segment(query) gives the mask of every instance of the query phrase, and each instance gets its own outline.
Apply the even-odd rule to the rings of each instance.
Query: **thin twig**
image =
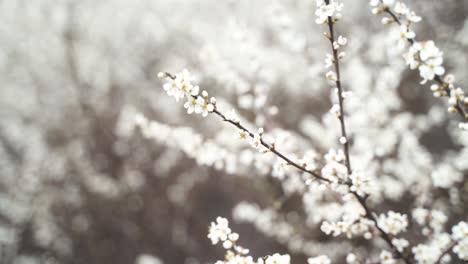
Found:
[[[324,181],[331,184],[331,180],[325,178],[316,172],[311,170],[308,170],[303,166],[295,162],[284,154],[277,150],[273,145],[268,143],[261,139],[260,141],[263,146],[270,151],[283,160],[288,164],[298,169],[303,172],[307,173],[311,175],[315,178],[319,180]],[[215,107],[215,108],[211,113],[215,114],[220,117],[223,121],[227,122],[233,125],[242,131],[246,132],[250,136],[248,137],[254,138],[255,135],[239,122],[235,122],[229,119]],[[166,72],[165,74],[171,79],[175,79],[175,76],[171,74]],[[198,98],[198,96],[191,96],[195,98]]]
[[[333,18],[329,16],[328,19],[329,39],[333,53],[333,60],[336,73],[336,81],[335,81],[338,91],[338,97],[340,109],[339,119],[341,128],[341,133],[345,140],[343,146],[345,156],[348,175],[351,175],[352,169],[349,151],[349,141],[347,136],[345,118],[345,114],[343,93],[343,89],[341,83],[340,67],[339,62],[338,50],[334,46],[335,39],[334,24]],[[404,260],[407,264],[411,263],[409,259],[400,252],[398,250],[391,241],[391,237],[379,226],[377,220],[372,212],[366,203],[366,199],[360,196],[355,192],[351,192],[353,194],[364,209],[366,213],[365,217],[372,221],[384,240],[392,249],[398,258]],[[327,6],[330,2],[330,0],[325,0]]]
[[[340,110],[339,120],[340,122],[342,138],[343,136],[345,139],[343,146],[344,152],[346,159],[346,165],[349,176],[352,172],[351,166],[351,162],[349,152],[349,141],[347,137],[346,127],[345,122],[345,117],[344,102],[342,84],[341,86],[340,68],[338,54],[338,50],[334,48],[334,44],[335,38],[334,34],[333,21],[332,17],[328,17],[329,37],[330,42],[333,53],[333,60],[337,78],[336,79],[336,84],[338,91],[338,95]],[[326,0],[326,3],[329,4],[329,0]]]

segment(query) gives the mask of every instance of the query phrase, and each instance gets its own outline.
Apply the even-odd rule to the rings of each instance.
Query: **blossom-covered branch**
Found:
[[[366,199],[368,194],[369,184],[369,180],[358,173],[353,172],[349,152],[349,142],[346,130],[344,100],[350,93],[343,90],[342,86],[339,61],[344,58],[345,53],[339,50],[346,45],[347,39],[341,35],[335,40],[334,26],[342,16],[340,12],[343,8],[343,4],[335,0],[317,0],[316,23],[321,24],[327,24],[329,31],[324,33],[331,43],[332,55],[328,54],[325,63],[326,67],[334,66],[334,71],[329,71],[326,75],[328,80],[333,81],[336,86],[336,91],[338,99],[338,105],[334,105],[331,112],[336,115],[340,122],[341,132],[341,136],[339,140],[342,145],[346,161],[347,174],[352,182],[350,191],[356,198],[365,210],[367,218],[373,222],[381,234],[382,237],[393,250],[397,257],[404,260],[406,263],[410,263],[409,259],[401,253],[393,243],[391,238],[388,233],[390,231],[385,229],[378,225],[386,220],[397,223],[401,222],[403,227],[408,220],[395,221],[390,217],[381,216],[384,220],[378,222],[366,204]],[[404,227],[395,234],[406,228]],[[399,214],[394,213],[395,216],[399,216]]]
[[[327,73],[327,78],[331,81],[335,82],[336,86],[336,91],[338,98],[338,105],[334,105],[335,112],[340,122],[341,132],[340,143],[344,146],[343,148],[346,160],[345,162],[349,176],[352,174],[351,163],[349,152],[349,141],[347,136],[345,120],[344,100],[345,96],[349,95],[349,92],[345,92],[342,87],[341,82],[340,65],[339,60],[344,58],[345,54],[344,52],[339,52],[339,49],[347,44],[347,39],[340,35],[336,40],[335,38],[334,25],[342,15],[338,13],[342,8],[344,4],[333,1],[330,5],[330,0],[326,0],[324,1],[317,1],[318,10],[317,11],[318,18],[316,22],[321,24],[324,23],[328,24],[329,32],[324,35],[329,39],[332,50],[332,55],[328,54],[325,63],[327,67],[334,65],[335,72],[331,71]],[[326,10],[336,10],[330,15],[330,11],[323,12],[324,8]],[[323,19],[326,14],[326,20]]]
[[[382,24],[397,23],[400,28],[397,33],[400,39],[399,46],[404,49],[406,41],[411,45],[408,52],[403,55],[406,62],[411,69],[418,69],[421,77],[423,78],[422,85],[429,81],[436,81],[431,85],[431,89],[435,97],[448,97],[449,106],[448,111],[459,115],[463,121],[458,124],[461,129],[468,130],[468,99],[462,89],[454,86],[454,76],[450,74],[445,75],[445,69],[443,66],[443,54],[432,40],[426,41],[417,41],[416,35],[411,29],[411,24],[421,22],[421,17],[416,15],[415,12],[410,10],[403,2],[392,0],[371,0],[369,4],[373,7],[372,11],[375,15],[385,13],[391,16],[382,18]]]
[[[250,144],[261,152],[266,153],[271,152],[290,165],[304,172],[321,181],[334,190],[344,194],[342,195],[351,194],[364,210],[364,215],[366,220],[355,219],[350,223],[346,220],[335,226],[335,224],[331,224],[327,227],[322,226],[322,230],[327,233],[332,232],[336,235],[344,232],[348,228],[355,228],[357,233],[362,232],[366,232],[371,225],[377,229],[386,243],[394,250],[396,255],[407,263],[410,263],[396,248],[389,233],[397,234],[406,229],[407,222],[406,218],[400,219],[400,214],[396,214],[387,216],[381,215],[378,221],[374,213],[366,203],[366,193],[358,193],[359,187],[355,184],[362,181],[348,180],[347,172],[345,167],[344,172],[340,168],[345,166],[338,162],[345,159],[343,153],[328,153],[325,158],[328,162],[319,173],[315,165],[311,165],[311,170],[308,164],[296,162],[289,158],[284,154],[277,150],[274,143],[267,143],[263,137],[263,129],[259,129],[258,133],[253,133],[240,123],[240,119],[231,112],[229,114],[224,114],[217,108],[216,99],[208,96],[208,92],[204,91],[199,96],[199,87],[192,84],[192,78],[188,70],[182,72],[174,75],[168,72],[157,74],[161,78],[167,78],[169,82],[164,85],[166,92],[178,101],[184,97],[186,101],[184,106],[189,114],[194,113],[198,113],[205,117],[210,113],[217,115],[224,121],[229,123],[239,129],[240,138],[245,139],[250,138]],[[344,229],[339,228],[340,224]]]
[[[212,113],[220,117],[224,121],[233,125],[239,129],[239,135],[241,139],[247,139],[249,136],[251,145],[263,152],[272,152],[288,164],[312,176],[317,179],[327,182],[332,182],[328,179],[323,177],[313,170],[307,168],[307,164],[302,165],[294,161],[276,149],[274,143],[267,143],[263,138],[263,128],[259,129],[257,134],[250,131],[243,125],[241,123],[238,117],[231,111],[229,115],[221,113],[219,109],[216,106],[216,100],[214,97],[208,98],[208,93],[203,90],[201,97],[199,94],[199,87],[191,85],[191,78],[190,74],[186,69],[184,71],[178,74],[174,75],[170,73],[160,73],[158,77],[162,78],[167,77],[172,80],[170,83],[166,83],[164,87],[168,94],[174,97],[178,100],[185,97],[187,101],[184,106],[189,114],[194,113],[200,113],[206,117],[208,113]]]

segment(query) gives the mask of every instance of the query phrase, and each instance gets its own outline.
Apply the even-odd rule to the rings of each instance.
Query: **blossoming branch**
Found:
[[[187,69],[174,75],[170,73],[159,73],[158,77],[166,79],[164,86],[166,93],[177,101],[183,100],[188,114],[200,114],[204,117],[214,114],[238,129],[239,138],[246,140],[261,153],[271,153],[279,158],[274,170],[279,171],[282,167],[291,166],[308,175],[305,179],[308,184],[313,180],[318,180],[322,186],[341,194],[345,203],[350,204],[350,208],[355,208],[354,212],[344,214],[339,222],[324,221],[321,226],[321,230],[328,235],[338,236],[343,234],[350,238],[357,235],[369,239],[380,235],[392,252],[381,250],[380,261],[384,263],[394,263],[401,261],[408,263],[437,263],[447,258],[450,249],[462,259],[466,258],[466,237],[458,235],[465,222],[460,222],[461,227],[453,231],[454,235],[445,235],[446,239],[444,243],[427,245],[421,244],[413,247],[407,239],[397,236],[407,230],[409,224],[408,215],[391,211],[377,215],[366,202],[374,187],[369,178],[362,173],[352,169],[349,150],[350,146],[346,128],[344,102],[351,94],[342,87],[339,61],[345,57],[344,48],[348,40],[342,36],[335,37],[334,25],[341,19],[342,3],[334,0],[317,0],[316,23],[329,25],[325,35],[331,43],[332,53],[326,55],[325,66],[335,68],[326,73],[326,78],[334,83],[338,101],[329,111],[339,119],[341,135],[338,141],[343,146],[343,150],[330,149],[324,157],[322,165],[306,156],[300,160],[293,155],[282,153],[272,139],[266,139],[265,132],[261,127],[255,134],[242,125],[234,109],[224,115],[219,109],[215,98],[209,96],[207,91],[200,92],[200,88],[192,84],[193,78]],[[223,247],[228,250],[225,260],[217,263],[265,263],[290,263],[290,256],[277,254],[254,261],[245,249],[236,245],[239,236],[231,231],[225,218],[219,218],[210,227],[209,237],[213,243],[223,242]],[[430,42],[417,44],[414,40],[415,34],[409,28],[410,22],[408,22],[406,28],[401,30],[401,37],[414,45],[410,48],[415,49],[413,56],[424,82],[435,79],[444,74],[442,53]],[[330,263],[329,257],[319,256],[307,259],[309,263]],[[347,263],[361,263],[361,258],[351,253],[347,257]],[[409,10],[405,12],[407,21],[418,22],[419,18]],[[454,97],[456,101],[455,109],[462,109],[460,103],[465,101],[465,97]],[[452,99],[453,95],[450,87],[446,87],[448,96]],[[384,5],[389,1],[378,2]]]
[[[399,25],[399,30],[395,33],[399,39],[399,47],[404,49],[407,41],[410,45],[408,50],[403,56],[408,66],[413,70],[418,69],[422,80],[421,85],[429,81],[436,81],[430,87],[434,97],[447,97],[449,105],[448,112],[459,114],[462,120],[459,124],[459,127],[464,130],[468,130],[468,98],[460,87],[456,87],[454,83],[455,77],[450,74],[445,75],[446,72],[443,66],[443,53],[435,44],[433,40],[423,41],[417,41],[415,32],[411,28],[412,25],[421,21],[421,17],[417,15],[402,2],[393,0],[371,0],[372,13],[376,15],[386,13],[391,17],[384,17],[381,23],[386,24],[395,23]]]

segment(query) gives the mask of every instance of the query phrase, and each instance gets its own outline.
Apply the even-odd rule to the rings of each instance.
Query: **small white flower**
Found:
[[[439,257],[441,253],[441,249],[438,246],[420,244],[412,248],[412,251],[417,262],[418,263],[435,263],[436,261]]]
[[[380,255],[380,259],[382,264],[395,264],[396,262],[396,260],[395,260],[390,252],[383,250]]]
[[[232,233],[228,235],[228,239],[232,241],[237,241],[239,238],[239,234],[237,233]]]
[[[334,5],[330,4],[326,5],[327,4],[322,4],[322,5],[318,7],[315,13],[317,17],[316,22],[318,24],[323,24],[327,22],[329,16],[330,17],[334,15],[335,9]]]
[[[239,138],[242,139],[247,139],[249,136],[248,132],[247,132],[243,130],[239,130]]]
[[[206,99],[202,98],[203,97],[198,97],[197,100],[197,104],[200,105],[200,113],[201,113],[203,117],[205,117],[211,112],[215,109],[214,108],[213,104],[209,103],[206,102]]]
[[[338,13],[342,10],[343,6],[343,3],[340,3],[334,0],[330,0],[329,4],[328,5],[322,0],[318,0],[320,1],[316,1],[317,5],[317,9],[315,13],[317,17],[316,22],[318,24],[324,24],[328,22],[328,18],[331,17],[335,16],[335,18],[340,18],[342,14]]]
[[[412,213],[413,220],[414,220],[420,225],[425,225],[427,221],[429,215],[429,211],[426,209],[419,207],[417,208],[415,208]]]
[[[334,71],[330,71],[326,73],[326,78],[331,81],[335,81],[337,80],[337,76],[335,72]]]
[[[352,184],[350,188],[351,191],[356,192],[360,197],[365,196],[365,195],[370,193],[371,185],[370,187],[370,182],[369,178],[364,176],[358,172],[354,171],[350,176],[350,177]]]
[[[359,263],[357,258],[355,254],[351,253],[349,253],[346,258],[346,263],[349,264],[357,264]]]
[[[339,60],[343,59],[346,55],[346,53],[344,52],[340,52],[337,57]]]
[[[414,32],[409,29],[410,28],[405,25],[401,25],[398,32],[397,32],[399,40],[398,44],[399,48],[403,49],[405,46],[408,40],[408,39],[412,39],[416,36]]]
[[[343,136],[339,138],[339,142],[344,145],[345,144],[348,142],[346,137],[343,137]]]
[[[404,214],[397,213],[392,211],[389,211],[387,215],[381,214],[378,219],[378,224],[384,231],[393,235],[396,235],[407,229],[408,223],[407,216]]]
[[[225,249],[229,249],[232,248],[233,244],[232,241],[228,240],[227,240],[223,242],[223,246]]]
[[[334,115],[338,117],[341,115],[340,110],[340,106],[338,104],[334,104],[331,108],[329,112]]]
[[[329,54],[326,54],[325,63],[325,67],[328,68],[332,66],[333,66],[334,62],[334,58],[333,55]]]
[[[262,140],[262,136],[259,134],[254,134],[254,137],[250,139],[250,145],[255,148],[259,150],[261,150],[263,149]]]
[[[344,37],[340,35],[337,40],[337,43],[341,46],[345,46],[347,43],[347,38]]]
[[[455,80],[455,76],[452,74],[447,74],[444,78],[444,82],[449,84],[453,84]]]
[[[454,167],[447,164],[440,165],[442,166],[437,167],[432,171],[431,176],[432,181],[434,186],[436,187],[448,189],[458,182],[462,181],[463,177],[463,174],[459,171],[457,171]]]
[[[341,162],[345,160],[345,157],[344,153],[341,149],[337,150],[332,148],[333,149],[330,149],[324,157],[327,162]]]
[[[196,100],[199,98],[192,97],[191,96],[185,104],[184,103],[184,108],[186,108],[188,114],[197,113],[201,113],[202,109],[201,105],[199,104],[199,100]]]
[[[393,238],[391,242],[396,247],[399,252],[403,252],[405,248],[409,246],[409,244],[408,240],[404,239],[401,239]]]
[[[452,227],[452,238],[457,241],[468,238],[468,223],[463,221],[461,221],[456,225]]]
[[[229,223],[227,219],[221,217],[217,217],[215,222],[211,222],[211,226],[209,227],[209,231],[208,238],[211,240],[212,244],[216,244],[220,241],[225,241],[228,239],[228,235],[231,233],[231,229],[229,227]]]
[[[468,238],[465,238],[460,241],[453,247],[453,251],[459,258],[463,260],[468,261]]]

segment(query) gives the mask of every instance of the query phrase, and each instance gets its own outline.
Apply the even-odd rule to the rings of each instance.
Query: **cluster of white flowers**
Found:
[[[380,14],[393,7],[394,11],[396,15],[399,20],[407,22],[408,27],[410,23],[416,23],[421,21],[421,17],[416,15],[415,12],[410,10],[404,3],[400,1],[390,0],[370,0],[370,5],[372,8],[372,14]],[[395,22],[394,18],[386,17],[382,19],[382,24],[389,24]],[[401,32],[407,32],[407,29],[406,29]],[[400,23],[403,24],[405,23]]]
[[[333,40],[333,48],[334,50],[338,50],[342,47],[344,47],[347,43],[347,39],[341,35],[340,35],[337,40]],[[325,68],[329,68],[331,67],[335,64],[335,60],[334,55],[327,53],[324,61],[325,63]],[[331,81],[336,81],[337,77],[336,73],[334,71],[330,71],[326,73],[326,75],[327,79]],[[344,51],[340,51],[337,55],[337,59],[340,60],[344,58],[346,54]]]
[[[270,256],[267,256],[263,258],[259,258],[255,261],[252,256],[248,256],[249,250],[236,244],[237,240],[239,239],[239,235],[231,231],[227,218],[217,217],[216,222],[212,222],[209,228],[209,232],[208,236],[214,245],[220,242],[223,242],[223,247],[227,250],[224,261],[219,260],[214,264],[290,264],[290,256],[287,254],[283,255],[276,253]],[[234,248],[234,251],[230,250]]]
[[[308,258],[307,263],[310,264],[331,264],[331,261],[329,257],[325,255],[321,255],[316,257]]]
[[[370,193],[373,187],[371,183],[370,178],[361,173],[357,171],[352,172],[349,176],[347,168],[344,164],[346,158],[342,150],[330,149],[324,157],[326,162],[321,171],[322,176],[327,179],[331,181],[331,188],[343,194],[347,194],[349,190],[354,192],[360,196],[364,196]]]
[[[358,235],[364,236],[364,238],[368,239],[372,238],[372,234],[371,229],[374,225],[372,221],[365,218],[358,214],[345,214],[342,220],[335,223],[326,221],[323,222],[321,226],[321,230],[328,235],[338,236],[344,234],[349,238]]]
[[[253,134],[252,138],[248,131],[244,130],[243,129],[239,130],[239,138],[244,140],[248,140],[249,144],[254,148],[258,150],[261,153],[266,153],[270,151],[264,144],[263,142],[264,130],[263,128],[259,128],[257,132]],[[238,121],[236,122],[230,119],[228,119],[238,124],[239,120],[236,116],[235,118],[233,119]],[[271,143],[272,148],[274,148],[274,140],[272,139],[270,143]],[[232,118],[232,115],[231,117],[228,118]]]
[[[217,217],[216,222],[212,222],[210,228],[209,226],[209,230],[208,239],[209,237],[212,243],[212,244],[216,244],[221,241],[221,242],[230,241],[231,239],[230,235],[234,235],[234,237],[237,241],[238,236],[236,233],[232,233],[231,229],[229,228],[229,224],[227,218]],[[231,246],[227,247],[225,248],[230,248]]]
[[[393,257],[392,253],[388,251],[384,250],[383,250],[380,255],[380,263],[383,264],[396,264],[397,262]]]
[[[428,263],[435,263],[438,259],[441,253],[441,250],[437,247],[421,244],[414,247],[413,247],[412,251],[414,255],[415,259],[419,264]]]
[[[328,179],[334,183],[342,183],[348,181],[348,174],[346,166],[343,164],[345,161],[345,156],[342,150],[331,149],[325,154],[324,158],[326,162],[325,166],[321,170],[322,176],[327,179]]]
[[[463,174],[455,168],[454,167],[447,164],[444,164],[434,170],[431,174],[431,178],[434,186],[436,187],[448,189],[463,179]]]
[[[186,108],[188,114],[196,113],[197,114],[202,114],[203,118],[207,116],[209,112],[211,112],[215,109],[216,101],[214,97],[209,98],[208,93],[204,90],[199,96],[199,87],[192,84],[193,78],[191,74],[188,70],[184,69],[183,71],[172,76],[166,73],[159,73],[158,76],[160,78],[165,78],[168,82],[163,85],[164,89],[169,96],[174,97],[176,101],[178,101],[183,98],[185,98],[184,108]]]
[[[402,239],[394,238],[393,238],[391,242],[396,247],[399,252],[403,252],[409,245],[409,241],[405,239],[401,238]]]
[[[450,247],[451,241],[450,235],[446,233],[441,233],[432,237],[431,242],[424,244],[420,244],[412,248],[412,252],[417,263],[421,264],[430,263],[436,263],[440,259],[442,263],[449,263],[450,259],[451,259],[450,255],[443,252]]]
[[[460,222],[452,228],[452,237],[455,242],[456,240],[456,244],[453,248],[453,252],[461,259],[468,261],[468,223],[463,221],[461,222]]]
[[[435,97],[447,96],[449,97],[448,102],[450,106],[448,109],[449,112],[456,112],[458,111],[457,107],[460,105],[464,107],[468,106],[468,99],[465,95],[464,91],[459,87],[455,88],[454,82],[455,78],[451,73],[445,76],[442,84],[435,84],[431,85],[431,89]],[[466,129],[466,123],[460,123],[460,128],[467,130]]]
[[[341,18],[342,16],[340,12],[342,11],[343,7],[343,3],[341,3],[335,0],[331,0],[327,1],[323,0],[316,0],[317,9],[315,13],[317,17],[316,22],[318,24],[324,24],[328,22],[328,18],[331,17],[335,21]]]
[[[418,16],[400,1],[390,0],[370,0],[373,14],[380,14],[386,12],[392,15],[391,17],[384,17],[381,23],[388,24],[398,21],[399,28],[394,34],[399,40],[398,46],[403,49],[408,42],[412,44],[409,49],[403,56],[408,66],[413,70],[418,69],[422,80],[421,85],[429,81],[436,79],[438,84],[431,84],[431,89],[435,97],[449,97],[449,106],[448,111],[454,113],[459,112],[466,121],[467,118],[465,109],[468,105],[468,99],[465,97],[464,92],[461,88],[455,88],[453,83],[454,79],[453,75],[448,75],[443,78],[441,78],[445,73],[443,53],[435,44],[433,41],[416,41],[416,35],[410,28],[413,23],[421,22],[421,17]],[[459,127],[464,130],[468,130],[468,126],[467,122],[460,122]]]
[[[438,49],[433,41],[426,41],[424,42],[415,42],[403,56],[407,64],[412,69],[418,69],[421,77],[423,78],[422,84],[426,83],[429,80],[433,80],[437,76],[442,76],[445,72],[443,65],[443,52]]]
[[[259,232],[283,245],[287,247],[290,252],[309,256],[324,255],[333,255],[337,247],[343,248],[343,250],[351,250],[351,245],[345,241],[317,241],[303,236],[304,230],[295,223],[290,221],[287,215],[286,216],[279,211],[272,207],[262,208],[256,204],[254,204],[243,201],[236,206],[233,210],[233,218],[236,222],[252,224]],[[309,210],[308,214],[312,217],[316,217],[323,216],[325,213],[334,214],[340,209],[335,206],[331,211],[332,206],[328,203],[321,205],[315,203],[313,207],[308,205],[313,201],[304,201],[304,209]],[[317,192],[307,192],[304,197],[308,197],[315,196]],[[313,219],[310,224],[314,225],[321,221]]]
[[[356,193],[360,196],[364,196],[368,194],[369,194],[372,189],[372,185],[371,185],[369,177],[366,176],[361,173],[355,171],[350,175],[351,185],[350,190]]]
[[[434,210],[430,210],[423,208],[419,207],[414,209],[412,213],[413,220],[418,224],[423,227],[422,232],[425,236],[431,233],[438,233],[443,232],[444,226],[448,219],[447,215],[442,212],[443,211],[432,209]]]
[[[391,211],[390,211],[385,215],[386,214],[381,214],[378,219],[378,225],[387,233],[394,235],[396,235],[406,230],[408,223],[407,215],[398,213]]]
[[[326,72],[326,77],[329,81],[336,82],[336,91],[341,91],[339,95],[339,104],[334,104],[330,112],[340,119],[343,130],[342,136],[335,136],[344,147],[346,154],[340,150],[330,149],[324,157],[325,162],[320,169],[314,159],[292,155],[291,161],[279,155],[273,156],[275,161],[269,163],[269,172],[282,181],[291,173],[290,169],[298,168],[303,172],[320,172],[318,178],[325,179],[322,186],[326,186],[344,195],[342,200],[346,203],[355,203],[366,208],[365,199],[360,199],[375,191],[367,174],[352,169],[348,160],[348,139],[344,130],[344,116],[342,106],[342,99],[347,98],[350,93],[342,91],[339,71],[338,61],[346,55],[338,49],[346,45],[347,41],[342,35],[333,40],[333,31],[326,35],[331,41],[334,54],[327,54],[325,60],[325,68],[336,66],[335,71]],[[388,234],[392,239],[389,245],[396,254],[411,246],[407,239],[393,237],[408,229],[408,220],[406,215],[390,211],[380,215],[376,223],[362,212],[340,214],[341,220],[336,222],[338,218],[328,219],[321,224],[321,229],[324,233],[335,236],[344,234],[348,237],[359,235],[369,240],[380,232]],[[424,81],[433,80],[445,74],[445,70],[442,65],[443,61],[443,54],[432,41],[420,42],[415,41],[415,34],[410,28],[411,22],[417,22],[421,19],[400,2],[382,0],[372,3],[376,8],[380,8],[382,12],[394,5],[398,18],[407,20],[399,28],[400,46],[408,42],[413,44],[404,57],[412,69],[418,69]],[[208,236],[214,245],[221,241],[224,248],[228,250],[225,260],[216,263],[290,263],[289,255],[275,254],[255,261],[251,256],[247,256],[249,251],[235,245],[239,235],[231,232],[226,219],[218,218],[216,222],[211,224],[210,231]],[[169,81],[164,87],[168,94],[178,100],[184,97],[188,99],[184,106],[188,113],[200,113],[205,116],[216,109],[216,100],[208,97],[208,93],[204,91],[199,95],[199,87],[191,85],[191,75],[185,71],[174,76],[162,73],[160,77],[168,77]],[[412,248],[416,260],[437,259],[442,252],[445,237],[441,235],[444,226],[448,219],[441,211],[433,210],[426,215],[430,215],[426,235],[438,235],[440,241],[436,251],[432,250],[430,257],[427,252],[434,248],[432,244],[428,245],[421,244]],[[257,133],[251,133],[240,124],[240,120],[235,111],[231,110],[225,116],[217,111],[215,113],[239,128],[239,137],[248,140],[251,146],[263,153],[272,151],[277,154],[274,141],[264,140],[264,131],[261,127]],[[323,1],[318,0],[317,5],[317,23],[322,24],[328,23],[329,19],[334,23],[340,18],[343,4],[333,0]],[[381,263],[393,264],[397,262],[389,251],[382,251],[380,255]],[[450,183],[438,182],[439,176],[437,170],[433,173],[434,185],[447,188],[459,181],[459,177]],[[451,97],[456,94],[454,106],[458,107],[460,100],[464,100],[463,90],[451,89],[452,93],[448,93]],[[463,258],[466,245],[466,240],[460,240],[453,251]],[[307,259],[309,263],[329,263],[330,259],[326,255]],[[386,19],[389,24],[393,18]],[[348,197],[358,198],[352,201]]]

